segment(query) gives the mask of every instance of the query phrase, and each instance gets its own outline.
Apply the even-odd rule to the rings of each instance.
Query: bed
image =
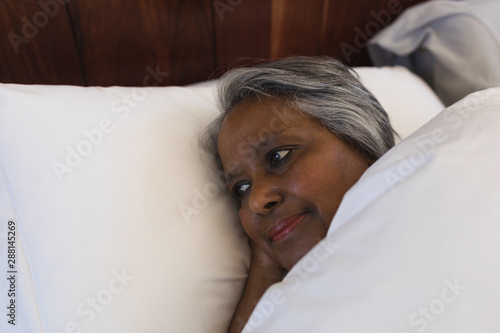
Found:
[[[215,91],[218,77],[229,68],[295,55],[329,55],[351,66],[386,109],[399,136],[397,146],[375,163],[346,195],[325,239],[298,263],[280,283],[273,285],[259,302],[244,332],[494,332],[500,328],[499,220],[500,180],[497,170],[500,154],[500,91],[498,86],[498,24],[487,15],[500,12],[494,1],[315,0],[117,1],[45,0],[37,2],[7,1],[1,3],[2,52],[0,59],[0,205],[1,332],[225,332],[244,285],[249,264],[249,242],[238,224],[235,204],[225,189],[210,158],[199,147],[200,132],[217,114]],[[455,55],[468,54],[448,68],[449,45],[434,46],[453,28],[464,24],[442,21],[455,16],[478,24],[480,46],[489,60],[459,50],[460,42],[453,41]],[[419,23],[430,13],[440,13],[424,25]],[[471,48],[470,40],[462,48]]]

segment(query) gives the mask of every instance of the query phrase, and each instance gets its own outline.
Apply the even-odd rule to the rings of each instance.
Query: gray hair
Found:
[[[237,68],[226,72],[221,78],[218,85],[218,103],[222,114],[208,127],[203,143],[204,148],[215,157],[218,167],[222,169],[217,147],[217,142],[220,129],[225,116],[239,103],[250,98],[262,96],[276,97],[297,107],[302,111],[318,119],[333,134],[359,152],[366,158],[373,162],[394,146],[394,139],[395,133],[389,121],[388,115],[377,100],[361,83],[353,70],[330,57],[291,57],[251,67]]]

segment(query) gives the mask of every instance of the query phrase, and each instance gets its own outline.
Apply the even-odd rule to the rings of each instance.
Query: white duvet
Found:
[[[271,287],[260,301],[243,332],[386,332],[403,333],[424,332],[483,333],[500,331],[500,177],[500,88],[492,88],[469,96],[444,111],[385,155],[366,172],[358,183],[348,192],[332,222],[327,238],[310,251],[289,273],[282,282]]]

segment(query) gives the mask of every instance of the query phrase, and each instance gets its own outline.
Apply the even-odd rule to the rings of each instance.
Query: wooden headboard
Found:
[[[273,59],[294,55],[331,55],[352,66],[370,65],[364,45],[367,39],[393,20],[406,8],[426,0],[38,0],[3,0],[0,5],[0,81],[4,83],[137,86],[152,85],[182,85],[214,78],[230,66],[252,63],[250,58]]]

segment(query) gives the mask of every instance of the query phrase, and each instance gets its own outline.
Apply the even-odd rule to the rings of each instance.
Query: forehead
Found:
[[[286,126],[287,128],[294,127],[300,124],[307,126],[318,122],[315,118],[301,111],[299,108],[292,104],[276,98],[266,97],[253,97],[239,103],[228,113],[223,121],[219,137],[227,132],[234,131],[241,133],[254,130],[269,131],[275,133],[280,131]]]
[[[259,147],[266,145],[268,140],[285,133],[288,134],[292,133],[303,134],[313,131],[318,131],[318,128],[324,129],[317,119],[300,111],[297,107],[279,99],[266,97],[256,97],[244,101],[236,105],[227,115],[222,124],[218,140],[218,148],[223,164],[225,159],[237,153],[243,146],[247,148],[258,150]]]
[[[298,108],[283,100],[265,96],[253,97],[245,100],[237,104],[226,116],[223,123],[223,127],[227,124],[240,126],[245,124],[251,119],[253,123],[257,123],[264,127],[270,127],[278,120],[282,123],[288,123],[303,115],[303,114]]]

